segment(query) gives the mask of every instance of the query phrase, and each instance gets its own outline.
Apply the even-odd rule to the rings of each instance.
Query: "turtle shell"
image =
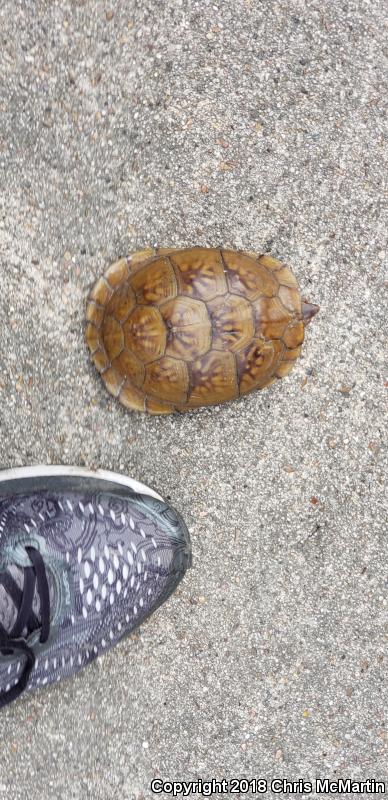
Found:
[[[102,376],[108,390],[128,408],[153,414],[166,414],[224,402],[268,385],[290,373],[299,354],[304,337],[305,322],[318,308],[306,305],[303,313],[298,284],[289,267],[267,255],[257,255],[223,249],[195,247],[186,249],[147,249],[114,263],[94,286],[88,302],[86,339],[95,365]]]

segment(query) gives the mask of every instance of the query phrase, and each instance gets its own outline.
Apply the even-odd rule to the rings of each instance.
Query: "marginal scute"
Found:
[[[145,411],[145,397],[144,392],[135,387],[130,380],[126,380],[122,385],[119,395],[120,402],[126,407],[132,410],[139,411]]]
[[[129,271],[126,259],[121,259],[113,264],[105,273],[105,277],[111,287],[115,288],[127,278],[129,274]]]
[[[295,361],[293,360],[286,361],[288,360],[281,362],[276,369],[275,373],[277,377],[281,378],[286,376],[287,375],[291,372],[295,365]]]
[[[300,346],[293,349],[286,349],[284,352],[283,356],[283,360],[296,360],[299,356],[301,352],[301,348]]]
[[[210,300],[220,294],[226,293],[227,287],[220,250],[203,248],[198,247],[186,250],[176,251],[170,256],[171,260],[177,268],[177,275],[180,293],[192,297],[206,301]]]
[[[292,320],[289,324],[284,333],[282,337],[284,342],[288,348],[295,348],[303,343],[304,337],[304,326],[302,321],[298,320]]]
[[[102,373],[108,368],[110,364],[109,359],[104,349],[101,348],[92,354],[92,359],[98,371]]]
[[[93,300],[101,306],[105,306],[111,296],[113,291],[112,289],[104,278],[100,278],[96,283],[92,290],[90,295],[90,299]]]
[[[169,248],[159,247],[155,250],[155,254],[160,255],[169,255],[179,251],[177,248]]]
[[[134,291],[138,304],[160,304],[176,296],[177,292],[177,283],[174,271],[169,261],[165,258],[154,258],[151,262],[134,272],[130,279],[130,284]]]
[[[147,247],[130,255],[126,260],[128,267],[131,272],[139,268],[139,266],[150,260],[154,256],[156,255],[157,251],[156,249],[151,247]]]
[[[119,322],[110,316],[106,316],[102,325],[101,334],[103,344],[108,356],[111,361],[118,356],[123,349],[124,345],[124,337],[122,328]]]
[[[105,311],[104,308],[98,305],[94,301],[90,301],[87,306],[86,317],[87,321],[92,323],[98,328],[100,327],[103,320]]]
[[[134,353],[145,364],[157,359],[161,357],[164,353],[166,345],[166,329],[162,318],[158,309],[152,306],[136,306],[129,318],[123,325],[125,347]]]
[[[301,314],[301,300],[299,290],[295,288],[291,288],[284,285],[280,285],[278,294],[281,301],[285,308],[290,311],[297,314]]]
[[[282,262],[266,254],[260,256],[258,260],[261,265],[272,271],[277,273],[282,267]],[[278,279],[278,274],[276,276]]]
[[[242,295],[252,301],[262,295],[269,297],[273,296],[277,293],[278,285],[276,278],[270,272],[260,261],[236,252],[227,250],[222,250],[223,258],[226,268],[227,279],[230,292]]]
[[[236,366],[235,358],[231,352],[210,351],[203,357],[194,361],[190,366],[191,378],[191,389],[188,400],[189,407],[197,407],[201,405],[209,405],[221,403],[234,398],[238,396],[238,390]]]
[[[282,341],[274,340],[272,343],[273,347],[274,357],[274,362],[278,363],[283,357],[283,356],[285,349],[284,345]]]
[[[107,304],[106,309],[106,313],[114,317],[120,323],[124,322],[136,305],[136,300],[135,295],[128,283],[124,283],[118,287]]]
[[[166,356],[157,361],[150,364],[146,367],[146,374],[143,388],[146,394],[151,395],[164,401],[177,404],[182,404],[186,402],[189,385],[189,376],[186,363]]]
[[[123,379],[117,372],[113,367],[109,367],[103,374],[103,378],[106,386],[109,392],[116,397],[117,397],[120,391],[123,381]]]
[[[298,289],[298,284],[295,277],[289,268],[285,265],[281,265],[279,270],[276,273],[276,277],[280,284],[284,285],[289,287]]]
[[[170,403],[165,402],[157,400],[153,398],[147,397],[146,400],[146,409],[150,414],[161,415],[171,414],[175,411],[175,407]]]
[[[89,322],[86,329],[86,340],[91,353],[93,354],[101,345],[99,332],[95,325]]]
[[[277,297],[271,298],[261,297],[253,303],[255,319],[255,335],[269,340],[282,338],[285,331],[292,318],[292,316],[284,307]]]
[[[186,361],[190,361],[206,353],[211,348],[211,324],[206,305],[202,302],[185,296],[181,296],[164,304],[159,309],[166,325],[167,333],[166,355]]]
[[[112,365],[123,378],[130,379],[137,388],[141,387],[144,381],[145,373],[145,368],[143,363],[128,349],[124,349],[117,358],[113,360]]]
[[[266,342],[260,339],[254,339],[242,352],[237,355],[237,365],[240,384],[240,393],[245,394],[257,388],[262,388],[267,385],[273,374],[275,367],[279,360],[284,349],[280,342]]]

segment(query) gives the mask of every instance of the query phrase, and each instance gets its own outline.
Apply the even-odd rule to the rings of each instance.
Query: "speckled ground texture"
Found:
[[[388,778],[387,686],[388,636],[387,551],[384,505],[384,340],[387,332],[383,297],[386,223],[383,200],[387,150],[384,146],[387,50],[383,27],[386,10],[383,0],[270,0],[123,2],[5,0],[0,8],[1,64],[0,466],[46,463],[82,464],[122,471],[158,488],[183,513],[192,534],[194,565],[174,597],[137,633],[73,681],[27,697],[0,713],[0,798],[14,799],[149,800],[151,779],[315,777]],[[322,307],[308,330],[303,355],[292,375],[272,388],[227,405],[180,416],[149,418],[127,412],[107,394],[84,345],[84,307],[90,286],[112,260],[154,242],[163,245],[223,245],[270,253],[291,263],[307,298]]]

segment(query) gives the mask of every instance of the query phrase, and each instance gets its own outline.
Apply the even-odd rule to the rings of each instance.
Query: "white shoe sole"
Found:
[[[148,495],[160,500],[164,500],[161,496],[149,487],[136,480],[114,472],[102,469],[94,471],[85,468],[73,466],[68,466],[36,465],[38,466],[19,467],[6,470],[0,471],[0,483],[17,479],[43,477],[74,477],[93,478],[129,487],[133,491],[139,494]]]

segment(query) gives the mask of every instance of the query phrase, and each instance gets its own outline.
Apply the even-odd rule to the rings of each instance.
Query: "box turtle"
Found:
[[[119,261],[111,266],[95,285],[88,301],[86,338],[93,360],[109,391],[128,408],[153,414],[166,414],[224,402],[269,385],[290,372],[301,350],[305,326],[318,310],[318,306],[302,302],[297,282],[289,267],[269,256],[216,248],[193,247],[185,249],[147,249]]]

